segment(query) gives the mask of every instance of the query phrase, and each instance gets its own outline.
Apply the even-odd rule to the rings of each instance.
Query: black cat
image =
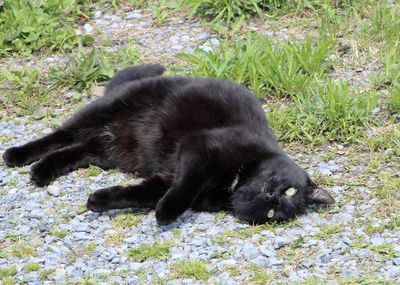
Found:
[[[284,221],[304,212],[308,204],[334,204],[334,199],[324,190],[316,187],[305,172],[280,148],[267,121],[259,102],[247,88],[223,80],[174,77],[160,77],[165,69],[159,65],[143,65],[125,69],[117,74],[107,85],[105,95],[85,107],[54,132],[42,138],[24,145],[8,149],[2,157],[8,166],[20,166],[40,160],[31,167],[31,179],[37,186],[43,186],[60,176],[81,167],[87,167],[91,164],[104,168],[118,168],[126,172],[137,173],[146,178],[141,184],[127,187],[118,186],[99,190],[90,195],[87,202],[87,208],[93,211],[105,211],[118,208],[141,207],[155,208],[157,221],[161,225],[171,223],[187,209],[206,211],[230,210],[241,219],[251,223],[264,223],[270,221]]]

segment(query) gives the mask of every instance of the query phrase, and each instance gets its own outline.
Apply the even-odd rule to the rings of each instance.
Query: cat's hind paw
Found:
[[[6,165],[10,167],[21,166],[27,164],[27,156],[28,156],[24,148],[18,147],[14,147],[7,149],[4,153],[2,157]]]
[[[49,184],[56,177],[53,175],[54,169],[48,165],[38,162],[31,167],[30,174],[30,178],[31,180],[36,186],[43,187]]]

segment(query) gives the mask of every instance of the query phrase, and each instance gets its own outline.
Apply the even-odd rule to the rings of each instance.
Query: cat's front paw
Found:
[[[158,225],[162,226],[163,225],[167,225],[173,223],[183,212],[177,204],[168,202],[169,199],[167,197],[163,197],[158,203],[156,209],[156,218]]]
[[[30,174],[30,178],[31,180],[36,186],[43,187],[49,184],[56,177],[54,174],[54,170],[55,168],[50,165],[44,163],[38,162],[31,167]]]
[[[112,193],[109,189],[100,189],[91,194],[88,198],[86,205],[87,209],[94,212],[103,212],[111,209]]]
[[[27,164],[27,156],[28,156],[24,148],[20,147],[14,147],[7,149],[4,153],[2,157],[6,165],[10,167],[21,166]]]

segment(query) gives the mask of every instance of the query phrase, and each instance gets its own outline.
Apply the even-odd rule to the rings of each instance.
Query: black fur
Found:
[[[60,176],[80,167],[86,167],[92,164],[104,168],[118,168],[125,172],[138,173],[147,179],[139,185],[124,187],[119,186],[99,190],[91,194],[87,202],[87,208],[93,211],[104,211],[118,208],[141,207],[155,208],[157,221],[161,225],[171,223],[188,208],[203,211],[217,211],[222,209],[232,211],[237,217],[250,223],[261,223],[291,219],[304,212],[306,205],[313,203],[334,203],[333,198],[324,190],[317,188],[302,169],[280,148],[265,118],[264,112],[256,98],[247,88],[224,81],[213,79],[170,77],[160,77],[165,69],[159,65],[143,65],[126,69],[118,73],[107,85],[105,95],[82,109],[53,133],[25,145],[8,149],[2,157],[8,166],[19,166],[38,161],[31,167],[31,179],[37,186],[43,186]],[[291,198],[284,192],[290,188],[296,188],[296,193]]]

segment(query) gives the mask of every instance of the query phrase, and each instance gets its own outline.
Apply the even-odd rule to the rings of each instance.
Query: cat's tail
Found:
[[[126,68],[118,72],[108,83],[105,90],[105,95],[109,94],[111,90],[118,86],[119,86],[126,82],[131,81],[152,77],[160,76],[164,73],[165,69],[162,65],[158,64],[144,64],[142,65],[134,66]]]

